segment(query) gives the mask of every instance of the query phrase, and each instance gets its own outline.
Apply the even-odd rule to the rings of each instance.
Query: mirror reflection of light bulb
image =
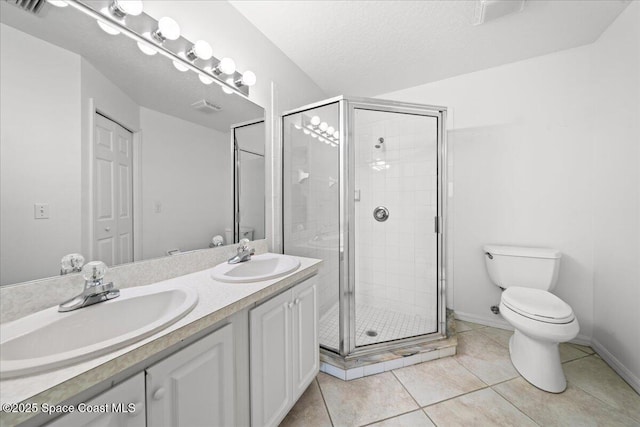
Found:
[[[120,34],[120,29],[119,31],[116,27],[101,20],[97,20],[97,24],[102,30],[108,34],[112,35],[116,35]],[[103,8],[100,12],[104,15],[108,15],[109,13],[107,8]]]
[[[185,65],[177,61],[173,61],[173,64],[176,69],[182,72],[185,72],[189,70],[189,68]]]
[[[59,7],[64,7],[68,6],[68,3],[66,1],[60,0],[47,0],[48,3],[54,6]]]
[[[340,137],[339,131],[336,130],[333,134],[333,136],[335,139],[339,139]]]
[[[206,75],[200,74],[198,76],[200,80],[203,84],[208,85],[212,84],[214,82],[213,78],[210,77]],[[210,68],[208,66],[206,69],[205,67],[205,71],[210,72]]]
[[[326,130],[327,134],[332,135],[335,131],[334,127],[333,126],[329,126]]]
[[[317,138],[319,136],[315,133],[311,133],[311,137],[313,138]]]
[[[222,86],[222,89],[225,94],[233,94],[234,92],[232,89],[226,86]],[[225,82],[233,86],[234,82],[233,78],[228,78]]]
[[[310,123],[314,126],[318,126],[320,124],[320,120],[319,116],[313,116],[310,121]]]
[[[141,42],[137,42],[138,47],[143,53],[147,55],[152,56],[158,53],[157,49],[145,43]],[[150,33],[146,32],[146,33],[141,34],[146,38],[150,37]]]
[[[320,130],[324,132],[325,131],[328,129],[328,124],[326,122],[322,122],[319,126]]]
[[[308,129],[304,128],[303,131],[304,134],[307,135],[311,134],[311,133]]]

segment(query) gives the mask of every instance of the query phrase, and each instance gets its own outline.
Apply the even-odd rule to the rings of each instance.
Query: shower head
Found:
[[[379,149],[383,147],[384,139],[385,138],[381,137],[378,139],[378,143],[377,143],[373,146],[377,149]]]

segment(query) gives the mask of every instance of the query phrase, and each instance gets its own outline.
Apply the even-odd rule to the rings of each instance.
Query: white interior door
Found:
[[[110,266],[133,261],[133,225],[132,146],[133,136],[131,132],[118,124],[96,113],[95,118],[94,147],[94,174],[93,185],[94,231],[93,258],[104,262]]]

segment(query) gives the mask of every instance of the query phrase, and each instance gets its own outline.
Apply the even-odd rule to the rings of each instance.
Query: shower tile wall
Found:
[[[365,110],[356,110],[356,146],[356,186],[360,191],[360,200],[355,203],[356,222],[356,301],[367,306],[433,319],[433,330],[421,332],[432,332],[436,329],[437,307],[437,242],[434,230],[434,218],[437,214],[437,198],[436,119],[429,117]],[[376,206],[386,206],[390,212],[389,219],[384,222],[377,222],[372,215]],[[384,142],[380,145],[379,138],[384,138]],[[375,148],[376,143],[382,147]]]

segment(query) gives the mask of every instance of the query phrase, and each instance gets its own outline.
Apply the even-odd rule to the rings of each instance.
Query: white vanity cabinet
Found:
[[[67,414],[46,425],[50,427],[86,427],[90,426],[113,427],[146,427],[145,410],[145,388],[144,373],[140,373],[88,401],[76,406],[77,411]]]
[[[229,324],[152,366],[146,369],[147,423],[147,427],[172,426],[233,426],[235,407],[233,325]]]
[[[312,277],[256,307],[250,311],[250,371],[251,393],[251,426],[262,427],[275,426],[279,424],[319,371],[318,315],[317,302],[317,279]]]

